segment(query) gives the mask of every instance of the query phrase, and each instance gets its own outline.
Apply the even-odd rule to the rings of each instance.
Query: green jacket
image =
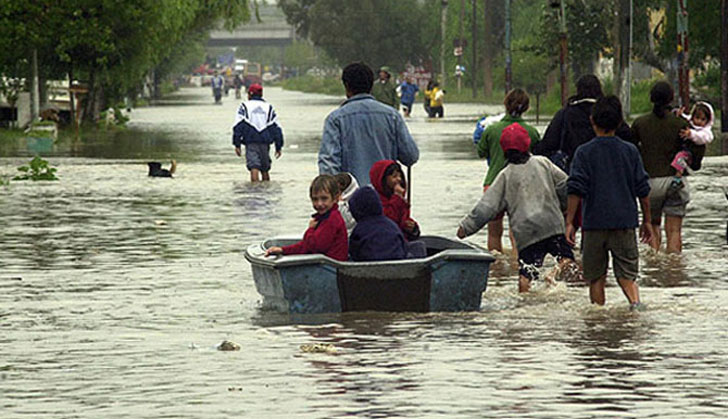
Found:
[[[396,91],[397,86],[391,77],[383,84],[380,79],[375,79],[371,92],[372,96],[374,96],[376,100],[391,106],[399,111],[400,99]]]
[[[484,186],[491,185],[500,171],[505,167],[506,161],[504,153],[500,145],[500,139],[503,129],[512,123],[517,122],[525,128],[529,134],[531,141],[531,151],[534,145],[540,141],[540,136],[537,130],[524,122],[523,118],[519,117],[513,117],[509,115],[505,115],[502,120],[493,124],[486,128],[477,144],[477,150],[479,158],[486,158],[488,161],[488,170],[484,182]]]

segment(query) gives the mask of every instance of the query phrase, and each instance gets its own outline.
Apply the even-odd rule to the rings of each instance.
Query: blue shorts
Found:
[[[245,148],[246,166],[248,170],[257,169],[263,172],[268,172],[271,168],[270,148],[270,144],[258,143],[245,144]]]
[[[539,274],[537,268],[542,267],[545,255],[550,254],[560,260],[563,258],[574,259],[573,252],[570,245],[566,241],[566,237],[562,234],[550,237],[533,244],[518,252],[519,264],[519,274],[531,280],[538,279]]]

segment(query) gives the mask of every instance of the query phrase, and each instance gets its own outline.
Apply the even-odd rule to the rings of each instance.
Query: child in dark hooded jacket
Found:
[[[349,200],[349,210],[356,221],[356,225],[349,238],[349,253],[352,261],[372,261],[406,259],[407,255],[407,245],[400,228],[391,220],[383,215],[382,206],[377,192],[372,188],[367,186],[358,189]]]
[[[381,160],[374,163],[370,170],[370,181],[372,185],[378,193],[383,209],[383,214],[397,224],[402,231],[408,241],[417,240],[420,235],[420,231],[418,223],[410,217],[410,204],[404,199],[406,188],[407,187],[405,177],[400,165],[395,160]]]

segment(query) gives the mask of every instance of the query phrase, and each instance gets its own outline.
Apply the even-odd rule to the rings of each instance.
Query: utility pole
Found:
[[[722,146],[722,154],[728,154],[728,0],[722,0],[721,3],[721,112],[721,132],[723,133]]]
[[[476,98],[477,82],[476,84],[477,76],[476,66],[477,60],[477,0],[472,0],[472,44],[471,48],[472,54],[471,76],[472,84],[472,98]]]
[[[441,0],[441,40],[440,59],[441,87],[444,89],[446,85],[445,54],[446,48],[446,36],[447,16],[448,0]]]
[[[511,16],[510,12],[511,0],[505,0],[505,69],[505,89],[506,95],[511,89],[512,77],[511,66],[512,62],[511,53],[511,42],[510,38],[511,34]]]
[[[625,96],[623,106],[624,111],[627,117],[631,112],[631,60],[633,45],[633,17],[634,9],[633,0],[630,0],[629,9],[629,19],[628,23],[629,27],[629,39],[628,46],[627,63],[625,89]]]
[[[560,0],[560,7],[559,21],[560,25],[560,75],[561,101],[562,107],[566,106],[568,97],[567,74],[567,31],[565,9],[565,0]]]
[[[679,95],[682,106],[689,106],[689,78],[688,55],[688,19],[687,0],[677,0],[677,37],[678,85]]]
[[[32,68],[31,87],[31,124],[35,123],[39,117],[39,109],[40,99],[39,90],[38,67],[38,62],[37,49],[34,48],[32,51],[31,64]]]
[[[459,26],[458,39],[455,46],[456,50],[457,60],[457,68],[456,72],[457,82],[457,88],[459,94],[461,91],[461,84],[462,74],[461,69],[460,71],[464,44],[463,39],[463,26],[465,10],[465,0],[461,0],[460,5]]]

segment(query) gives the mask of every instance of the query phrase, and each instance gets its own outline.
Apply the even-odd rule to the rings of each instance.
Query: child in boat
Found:
[[[407,244],[400,228],[390,219],[383,215],[382,205],[377,193],[373,188],[366,186],[357,190],[348,202],[352,217],[357,221],[349,240],[349,248],[350,256],[353,261],[375,261],[403,259],[407,257]]]
[[[692,162],[692,154],[688,147],[691,142],[696,145],[706,145],[712,142],[713,138],[712,128],[714,119],[714,114],[713,107],[707,102],[701,101],[696,103],[690,115],[681,112],[681,116],[690,122],[690,128],[683,128],[678,135],[684,140],[682,150],[677,153],[672,161],[671,166],[677,171],[671,183],[670,188],[674,190],[680,190],[683,186],[682,177],[685,170],[689,167]],[[680,110],[687,110],[686,107]]]
[[[400,227],[406,239],[410,241],[418,239],[420,235],[420,231],[418,223],[410,217],[410,205],[404,198],[406,190],[406,180],[400,165],[395,160],[381,160],[374,163],[370,170],[370,181],[372,185],[378,193],[383,209],[383,213]]]
[[[342,192],[338,204],[339,210],[346,225],[348,235],[350,236],[356,224],[356,220],[352,215],[349,206],[349,201],[355,192],[359,187],[357,180],[354,176],[347,172],[343,172],[335,175],[334,176],[339,186],[339,190]]]
[[[461,239],[477,232],[500,213],[505,210],[508,214],[518,251],[519,265],[519,292],[528,292],[532,279],[537,279],[539,274],[536,268],[542,266],[546,253],[557,257],[560,271],[572,271],[575,265],[573,252],[566,240],[563,212],[566,208],[566,185],[568,176],[547,158],[542,156],[532,156],[529,152],[531,141],[528,131],[516,121],[503,129],[500,139],[500,145],[505,154],[507,165],[496,177],[490,187],[467,216],[461,220],[457,235]]]
[[[313,206],[316,211],[313,215],[302,241],[292,245],[280,247],[276,246],[267,249],[265,256],[274,255],[310,254],[319,253],[340,261],[346,261],[348,257],[348,243],[345,223],[338,209],[337,201],[340,195],[338,183],[333,175],[319,175],[312,182],[310,188],[310,196]]]

